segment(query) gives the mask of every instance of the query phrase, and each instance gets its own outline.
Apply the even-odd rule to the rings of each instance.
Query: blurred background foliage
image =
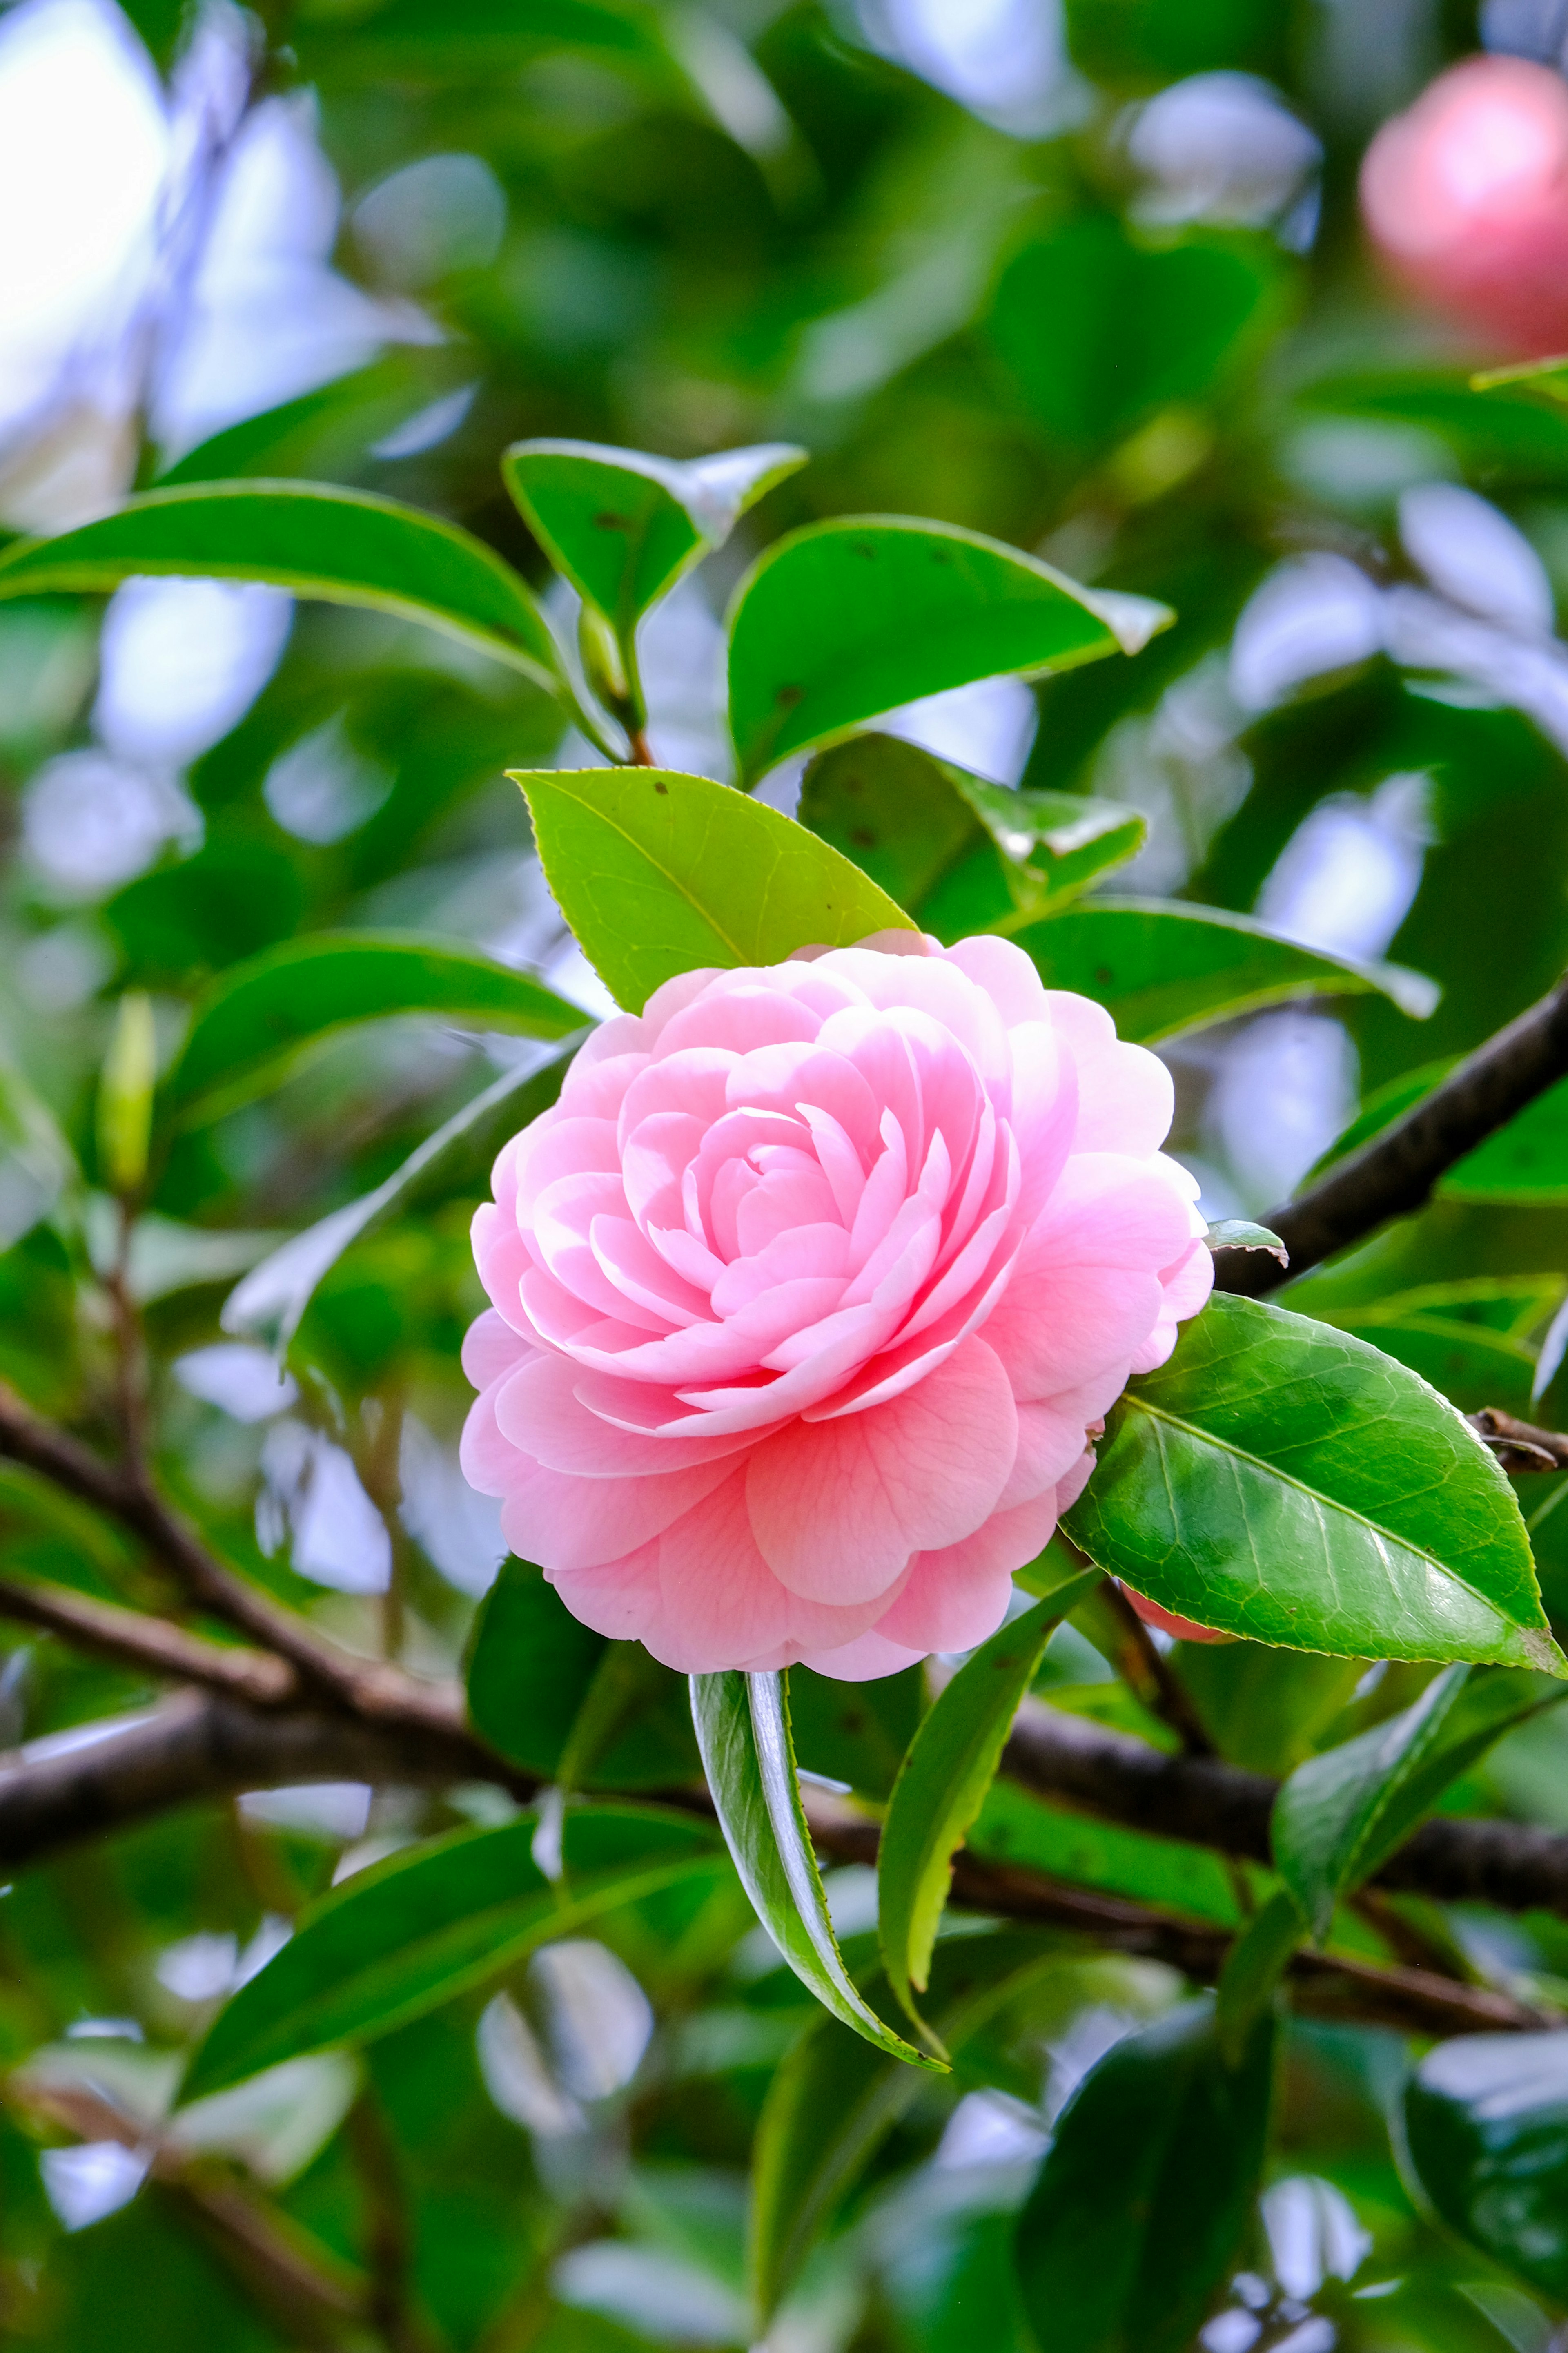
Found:
[[[654,618],[644,641],[657,756],[722,777],[719,617],[749,555],[793,523],[855,511],[938,516],[1035,550],[1084,580],[1168,599],[1179,621],[1137,661],[962,691],[900,716],[902,732],[997,780],[1103,795],[1145,814],[1149,844],[1116,885],[1256,913],[1310,945],[1416,966],[1443,990],[1424,1025],[1376,997],[1273,1011],[1170,1045],[1183,1151],[1215,1217],[1258,1212],[1292,1186],[1377,1088],[1467,1049],[1542,992],[1568,960],[1568,663],[1553,615],[1568,579],[1568,436],[1548,393],[1468,384],[1520,344],[1396,294],[1367,250],[1355,191],[1366,142],[1453,59],[1484,47],[1555,65],[1564,26],[1552,1],[1325,0],[327,0],[193,15],[181,0],[12,0],[0,23],[0,527],[52,531],[154,482],[248,474],[359,483],[461,520],[542,583],[546,573],[495,471],[509,439],[558,434],[682,455],[789,438],[814,455]],[[742,2233],[750,2138],[773,2072],[810,2010],[728,1880],[650,1899],[351,2060],[301,2060],[148,2157],[185,2043],[315,1892],[428,1831],[506,1810],[493,1789],[432,1794],[343,1785],[205,1805],[20,1873],[0,1893],[0,2334],[55,2352],[376,2343],[428,2353],[603,2353],[745,2343]],[[119,997],[144,992],[165,1063],[199,986],[267,946],[325,926],[437,932],[605,1003],[545,893],[509,766],[580,763],[550,702],[511,673],[405,624],[305,606],[273,589],[161,581],[0,610],[0,1372],[37,1405],[92,1428],[111,1382],[115,1213],[97,1105]],[[311,1303],[287,1384],[217,1324],[231,1284],[282,1236],[374,1186],[430,1128],[533,1049],[403,1019],[332,1042],[266,1097],[184,1133],[159,1176],[126,1276],[146,1316],[162,1472],[231,1559],[354,1646],[450,1672],[502,1554],[492,1510],[461,1485],[459,1336],[479,1303],[466,1233],[486,1154],[340,1259]],[[921,2087],[767,2339],[778,2353],[998,2353],[1027,2344],[1005,2250],[1052,2116],[1093,2059],[1181,1991],[1170,1970],[1062,1947],[944,2083]],[[1381,2029],[1291,2025],[1268,2184],[1209,2353],[1489,2353],[1555,2342],[1548,2306],[1415,2210],[1384,2126],[1407,2057]],[[1454,1193],[1297,1295],[1415,1363],[1461,1404],[1521,1407],[1568,1271],[1568,1191],[1519,1208]],[[1190,1662],[1189,1683],[1224,1754],[1270,1772],[1411,1696],[1406,1679],[1237,1648]],[[147,1572],[87,1514],[0,1471],[5,1564],[102,1596],[160,1600]],[[10,1644],[0,1674],[0,1740],[58,1740],[153,1688],[39,1635]],[[1190,1853],[1060,1818],[1058,1866],[1109,1888],[1237,1915]],[[1509,1739],[1450,1802],[1568,1829],[1568,1728],[1552,1714]],[[875,1705],[824,1689],[804,1699],[803,1761],[875,1794],[909,1734],[891,1686]],[[1563,1926],[1474,1912],[1450,1923],[1478,1980],[1550,1988],[1568,1968]],[[1560,1634],[1568,1613],[1568,1512],[1536,1481],[1543,1581]],[[1114,1689],[1102,1654],[1072,1628],[1047,1662],[1053,1695]],[[866,1873],[832,1883],[843,1935],[868,1928]],[[361,2318],[367,2266],[388,2300]]]

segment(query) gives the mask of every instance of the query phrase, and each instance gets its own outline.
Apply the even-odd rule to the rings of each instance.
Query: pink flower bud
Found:
[[[1510,56],[1475,56],[1438,77],[1406,112],[1384,124],[1366,153],[1361,176],[1361,201],[1370,236],[1388,267],[1412,291],[1460,322],[1523,354],[1544,354],[1568,344],[1568,82],[1544,66]]]
[[[1171,1078],[1152,1053],[1118,1041],[1109,1014],[1083,997],[1047,990],[1014,944],[986,936],[921,955],[837,948],[766,968],[687,973],[599,1030],[576,1058],[557,1103],[503,1149],[473,1229],[477,1261],[493,1306],[469,1331],[464,1363],[480,1393],[464,1432],[464,1468],[476,1488],[502,1498],[502,1530],[514,1551],[541,1564],[577,1618],[686,1672],[777,1668],[799,1660],[840,1679],[867,1679],[984,1640],[1006,1613],[1013,1573],[1037,1556],[1093,1466],[1087,1440],[1131,1374],[1161,1364],[1213,1283],[1194,1181],[1160,1150],[1172,1116]]]

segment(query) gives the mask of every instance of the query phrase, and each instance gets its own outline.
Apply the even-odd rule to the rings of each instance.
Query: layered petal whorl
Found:
[[[1023,952],[993,936],[942,950],[910,933],[766,968],[685,974],[596,1032],[574,1062],[557,1103],[504,1147],[474,1227],[475,1259],[494,1307],[470,1329],[464,1363],[479,1393],[464,1434],[463,1466],[475,1487],[500,1497],[508,1544],[542,1566],[577,1618],[686,1672],[806,1664],[857,1680],[983,1641],[1005,1614],[1013,1573],[1037,1556],[1091,1467],[1086,1443],[1131,1374],[1161,1364],[1211,1285],[1194,1182],[1161,1151],[1172,1112],[1169,1075],[1088,999],[1047,991]]]

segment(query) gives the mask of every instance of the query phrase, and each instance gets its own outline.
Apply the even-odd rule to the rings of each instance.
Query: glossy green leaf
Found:
[[[938,2065],[896,2034],[866,2002],[846,1968],[829,1917],[800,1794],[789,1722],[786,1676],[731,1672],[690,1677],[692,1715],[705,1773],[727,1843],[752,1906],[789,1967],[833,2015],[883,2051],[922,2068]]]
[[[532,1859],[535,1818],[526,1814],[502,1828],[459,1831],[406,1851],[354,1875],[307,1911],[291,1940],[226,2003],[200,2045],[183,2089],[185,2098],[201,2097],[289,2058],[381,2035],[509,1968],[542,1942],[574,1933],[605,1911],[714,1868],[715,1845],[710,1830],[695,1820],[647,1808],[606,1805],[567,1811],[563,1833],[564,1882],[553,1886]]]
[[[947,944],[1024,911],[1037,914],[1074,895],[1096,877],[1135,854],[1146,836],[1142,816],[1115,804],[1055,792],[1006,789],[894,736],[872,733],[853,737],[813,759],[802,781],[799,820],[861,868],[925,928]]]
[[[1422,2189],[1444,2221],[1489,2258],[1561,2305],[1568,2303],[1568,2030],[1546,2032],[1461,2037],[1440,2043],[1422,2062],[1405,2090],[1403,2115],[1405,2149]]]
[[[780,481],[807,462],[808,452],[792,444],[772,444],[731,450],[701,459],[679,461],[581,441],[540,439],[515,443],[502,457],[502,473],[512,498],[551,561],[628,641],[639,616],[668,591],[689,567],[728,538],[740,516]]]
[[[1234,1932],[1244,1921],[1234,1868],[1217,1853],[1187,1842],[1158,1836],[1118,1823],[1098,1821],[1034,1796],[1001,1776],[993,1784],[966,1842],[969,1850],[983,1859],[1039,1871],[1054,1877],[1184,1915]]]
[[[793,753],[841,739],[866,720],[918,698],[982,678],[1065,670],[1114,652],[1136,652],[1173,617],[1167,608],[1144,599],[1089,590],[1014,547],[971,532],[896,517],[838,518],[789,533],[763,554],[743,581],[731,608],[729,669],[731,723],[743,782],[749,784]]]
[[[1481,1279],[1449,1284],[1425,1285],[1363,1303],[1337,1303],[1328,1293],[1320,1307],[1308,1293],[1300,1304],[1341,1329],[1352,1331],[1416,1372],[1466,1413],[1489,1406],[1523,1414],[1535,1384],[1538,1353],[1532,1337],[1563,1297],[1563,1278],[1549,1276]]]
[[[1568,406],[1568,359],[1558,355],[1542,359],[1531,359],[1494,369],[1477,372],[1470,377],[1471,389],[1483,393],[1500,390],[1522,391],[1538,396],[1553,409]]]
[[[953,1857],[980,1813],[1020,1703],[1034,1678],[1047,1643],[1067,1613],[1100,1580],[1098,1569],[1084,1570],[1004,1626],[973,1654],[946,1685],[919,1726],[894,1786],[879,1849],[879,1932],[884,1967],[896,2000],[922,2032],[927,2031],[912,1996],[924,1990],[936,1933],[951,1885]]]
[[[927,1704],[922,1668],[916,1666],[865,1683],[846,1683],[797,1665],[791,1670],[789,1695],[792,1737],[800,1768],[880,1800],[888,1797]]]
[[[544,52],[574,47],[613,63],[654,69],[660,80],[672,75],[670,54],[658,12],[637,0],[449,0],[437,16],[420,0],[384,0],[384,5],[343,25],[330,14],[303,22],[297,36],[309,69],[355,80],[413,71],[422,79],[512,71]]]
[[[1279,1237],[1268,1229],[1247,1219],[1229,1219],[1209,1225],[1206,1239],[1210,1250],[1235,1249],[1264,1251],[1277,1258],[1282,1266],[1289,1266],[1289,1254]]]
[[[0,599],[66,592],[107,592],[134,575],[177,575],[268,582],[303,596],[367,608],[426,624],[510,663],[552,692],[561,685],[560,658],[551,633],[525,582],[485,544],[446,520],[375,495],[309,483],[247,480],[159,490],[133,499],[111,514],[52,538],[26,540],[0,550]]]
[[[1566,1672],[1541,1606],[1528,1540],[1508,1481],[1461,1417],[1415,1375],[1355,1337],[1262,1303],[1219,1295],[1185,1328],[1167,1366],[1134,1380],[1110,1414],[1095,1474],[1065,1525],[1089,1557],[1167,1609],[1219,1630],[1284,1646],[1361,1657],[1487,1661]]]
[[[658,770],[626,768],[511,773],[528,798],[541,858],[554,896],[589,960],[623,1008],[637,1012],[662,982],[698,967],[758,965],[780,962],[805,944],[847,945],[883,929],[910,927],[908,916],[850,862],[780,813],[709,779]]]
[[[468,1704],[474,1727],[502,1757],[545,1779],[553,1779],[580,1709],[610,1642],[574,1617],[537,1566],[510,1556],[504,1564],[479,1610],[467,1674]]]
[[[923,2088],[921,2077],[831,2018],[822,2015],[803,2032],[773,2076],[757,2128],[752,2158],[748,2267],[759,2317],[765,2323],[787,2291],[808,2253],[890,2131]],[[931,1986],[933,2023],[953,2055],[1032,1979],[1061,1964],[1059,1951],[1052,1939],[1015,1931],[944,1940],[933,1956]]]
[[[405,347],[368,365],[226,427],[193,448],[160,472],[155,487],[162,491],[196,483],[230,482],[249,476],[331,481],[364,457],[370,448],[454,387],[447,353]]]
[[[1390,997],[1415,1019],[1426,1018],[1439,993],[1427,978],[1400,967],[1322,955],[1282,938],[1248,918],[1209,908],[1200,910],[1162,902],[1104,897],[1039,921],[1007,926],[1010,935],[1032,957],[1047,987],[1088,995],[1111,1010],[1121,1038],[1150,1045],[1189,1029],[1280,1003],[1314,997],[1378,992]]]
[[[1221,2054],[1227,2065],[1239,2066],[1259,2018],[1271,2007],[1278,1988],[1304,1935],[1301,1915],[1289,1889],[1280,1888],[1247,1920],[1226,1956],[1216,1990],[1215,2026]]]
[[[1564,1695],[1560,1685],[1538,1672],[1453,1666],[1436,1677],[1412,1706],[1355,1738],[1303,1762],[1282,1785],[1270,1820],[1276,1864],[1310,1930],[1320,1941],[1328,1932],[1337,1902],[1368,1879],[1409,1836],[1448,1786],[1507,1731]]]
[[[1073,2353],[1185,2353],[1237,2251],[1261,2173],[1270,2101],[1274,2035],[1271,2014],[1258,2015],[1238,2066],[1227,2065],[1220,2049],[1211,1999],[1185,2005],[1115,2044],[1083,2080],[1067,2108],[1017,2223],[1015,2261],[1025,2307],[1039,2345],[1070,2347]]]
[[[1436,1189],[1443,1198],[1533,1208],[1561,1208],[1568,1204],[1568,1080],[1553,1086],[1445,1172]]]
[[[380,1185],[291,1237],[253,1267],[224,1303],[222,1327],[237,1336],[261,1340],[283,1356],[321,1282],[350,1246],[378,1225],[437,1193],[446,1193],[471,1167],[477,1191],[500,1145],[554,1102],[570,1060],[570,1052],[531,1072],[505,1071],[421,1143]]]
[[[163,1109],[183,1122],[216,1117],[267,1090],[310,1047],[349,1026],[397,1014],[426,1014],[473,1029],[504,1031],[543,1039],[561,1039],[584,1029],[584,1013],[531,976],[472,952],[411,936],[336,933],[291,940],[223,975],[196,1003],[184,1050],[163,1085]]]

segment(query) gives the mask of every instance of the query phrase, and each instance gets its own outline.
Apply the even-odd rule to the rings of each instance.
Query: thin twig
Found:
[[[1499,1409],[1484,1408],[1465,1418],[1496,1456],[1502,1468],[1510,1473],[1552,1472],[1568,1467],[1568,1436],[1529,1424]]]
[[[1118,1625],[1121,1637],[1119,1665],[1134,1692],[1177,1734],[1189,1756],[1213,1756],[1215,1747],[1189,1694],[1152,1638],[1152,1634],[1115,1578],[1105,1578],[1100,1591]]]
[[[288,1662],[271,1652],[213,1642],[159,1617],[100,1601],[61,1587],[0,1576],[0,1616],[57,1634],[78,1647],[162,1677],[229,1693],[258,1706],[275,1706],[296,1701],[301,1696],[300,1678]]]
[[[1268,1211],[1261,1221],[1279,1237],[1289,1253],[1292,1279],[1388,1222],[1424,1207],[1440,1176],[1568,1072],[1568,980],[1562,981],[1536,1005],[1484,1043],[1409,1112],[1338,1165],[1298,1199]],[[1215,1282],[1218,1288],[1255,1297],[1287,1281],[1287,1271],[1267,1252],[1237,1249],[1215,1252]]]

